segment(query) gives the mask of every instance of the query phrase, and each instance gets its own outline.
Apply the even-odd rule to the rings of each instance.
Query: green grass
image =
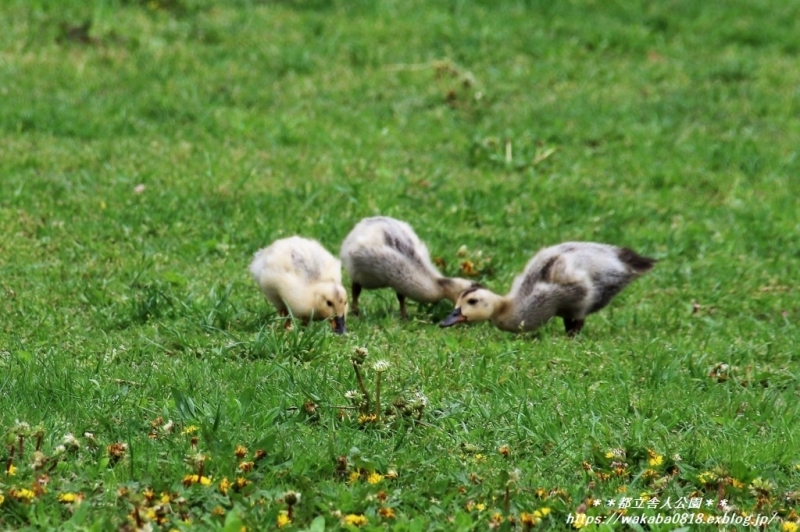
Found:
[[[274,529],[289,490],[302,494],[287,530],[526,530],[522,516],[549,508],[538,528],[564,528],[586,499],[726,497],[741,512],[795,521],[800,479],[798,380],[800,229],[800,7],[791,2],[420,1],[309,0],[208,2],[204,0],[104,1],[7,0],[0,7],[0,431],[7,433],[0,455],[0,528],[81,530],[225,528]],[[570,342],[555,319],[534,336],[514,337],[485,325],[439,330],[450,305],[410,306],[412,321],[401,324],[391,291],[364,293],[362,317],[348,319],[349,335],[336,338],[323,323],[286,332],[246,273],[252,253],[277,238],[297,233],[318,239],[334,253],[357,220],[377,213],[409,220],[452,276],[467,259],[480,271],[477,280],[503,293],[536,249],[564,240],[591,240],[625,245],[661,261],[602,312],[590,317],[579,339]],[[375,360],[391,363],[381,381],[381,402],[397,415],[364,424],[344,393],[359,389],[351,358],[359,346],[370,351],[360,371],[374,403],[376,388]],[[591,517],[614,518],[606,504],[585,509]],[[673,515],[680,511],[644,508],[627,515]],[[210,486],[182,482],[189,474],[210,477]],[[67,432],[76,435],[80,447],[59,449]],[[417,392],[428,397],[423,409],[410,407]],[[367,525],[345,524],[347,516],[365,516]],[[82,496],[82,503],[58,502],[66,493]],[[221,491],[223,478],[247,485]],[[114,443],[127,445],[119,459],[111,456]]]

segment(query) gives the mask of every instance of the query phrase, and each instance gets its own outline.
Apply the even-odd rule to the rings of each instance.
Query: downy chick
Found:
[[[249,268],[251,273],[267,299],[278,311],[281,316],[292,315],[306,323],[311,319],[319,320],[331,319],[337,333],[344,333],[347,308],[347,295],[341,281],[341,262],[332,255],[317,241],[297,236],[276,240],[269,246],[257,252]],[[287,317],[286,327],[290,327],[291,319]]]
[[[361,220],[351,231],[342,244],[340,254],[343,264],[352,282],[353,314],[359,314],[358,300],[362,289],[376,289],[389,287],[395,290],[400,306],[401,317],[407,320],[406,298],[425,303],[434,303],[446,298],[455,302],[461,292],[478,284],[465,279],[444,277],[432,263],[426,246],[407,223],[388,217],[372,217]]]
[[[523,273],[516,278],[509,293],[503,297],[485,289],[468,289],[460,295],[453,313],[440,323],[440,327],[448,327],[458,323],[490,320],[499,329],[512,332],[534,331],[554,316],[559,316],[564,320],[565,330],[570,337],[575,336],[583,327],[586,316],[603,308],[623,289],[633,280],[650,270],[657,260],[642,256],[627,248],[604,244],[584,242],[567,242],[540,250],[528,263]]]

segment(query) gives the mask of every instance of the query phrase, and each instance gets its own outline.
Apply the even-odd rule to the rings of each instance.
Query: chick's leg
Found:
[[[579,319],[563,318],[565,327],[566,333],[568,337],[573,338],[580,332],[584,324],[584,319]]]
[[[350,312],[355,316],[359,316],[360,312],[358,305],[358,301],[360,294],[362,290],[362,286],[354,281],[351,286],[352,296],[352,307]]]
[[[407,320],[408,316],[406,306],[406,296],[398,292],[396,295],[400,305],[400,315],[402,319]]]
[[[284,317],[286,318],[284,324],[284,329],[289,331],[292,327],[292,321],[288,311],[286,308],[284,308],[279,310],[279,316]]]

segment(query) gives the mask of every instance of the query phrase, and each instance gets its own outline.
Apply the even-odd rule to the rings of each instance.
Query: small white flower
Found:
[[[624,449],[619,448],[615,448],[611,450],[611,452],[614,458],[622,459],[625,458],[626,453]]]
[[[39,470],[44,466],[47,461],[47,457],[40,451],[35,451],[32,455],[33,462],[29,466],[34,470]]]
[[[361,394],[359,391],[355,390],[350,390],[346,392],[345,393],[345,398],[352,401],[355,400],[360,400],[361,398]]]
[[[285,494],[283,498],[285,503],[289,505],[289,506],[293,506],[300,503],[301,497],[301,493],[290,491]]]
[[[387,361],[382,359],[375,362],[372,367],[374,371],[380,373],[384,372],[388,370],[391,364]]]
[[[412,408],[424,408],[428,403],[428,399],[425,395],[420,392],[415,392],[415,393],[411,400],[411,404]]]
[[[67,433],[63,438],[63,443],[65,447],[71,450],[78,450],[81,446],[80,442],[77,439],[72,433]]]

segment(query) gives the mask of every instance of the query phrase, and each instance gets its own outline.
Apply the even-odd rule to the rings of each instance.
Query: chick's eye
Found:
[[[334,304],[330,301],[326,301],[327,305],[327,306],[332,307],[333,305]]]
[[[471,305],[475,305],[477,303],[477,299],[473,298],[469,299],[468,299],[467,303]]]

